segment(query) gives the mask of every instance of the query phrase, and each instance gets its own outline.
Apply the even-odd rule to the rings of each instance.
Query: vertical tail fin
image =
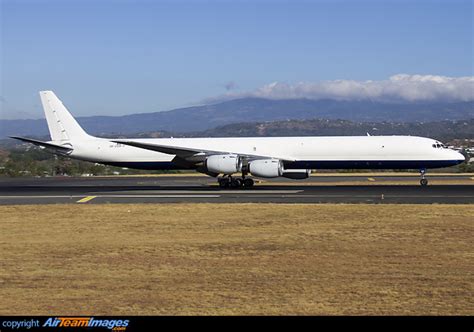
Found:
[[[40,96],[44,110],[50,134],[52,141],[70,141],[75,139],[88,138],[90,137],[80,126],[60,100],[52,91],[40,91]]]

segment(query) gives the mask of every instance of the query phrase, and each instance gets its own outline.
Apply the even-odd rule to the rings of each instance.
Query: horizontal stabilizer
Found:
[[[16,139],[39,146],[46,148],[57,150],[62,152],[65,153],[72,151],[74,149],[71,147],[63,146],[55,144],[27,138],[15,136],[10,136],[10,138]]]

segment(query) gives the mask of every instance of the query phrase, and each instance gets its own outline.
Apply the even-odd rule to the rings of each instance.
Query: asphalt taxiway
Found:
[[[474,204],[474,178],[468,175],[430,176],[430,186],[420,187],[417,176],[390,176],[340,175],[318,176],[299,181],[282,179],[268,180],[257,183],[252,189],[220,189],[213,178],[192,175],[136,177],[60,177],[38,178],[0,178],[0,204],[56,204],[63,203],[86,204],[122,203],[167,203],[190,202],[225,203],[402,203],[425,204],[435,203],[444,204]]]

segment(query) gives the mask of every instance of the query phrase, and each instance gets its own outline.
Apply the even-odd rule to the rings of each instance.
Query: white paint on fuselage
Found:
[[[336,161],[355,160],[362,161],[381,160],[385,161],[414,160],[428,160],[432,161],[455,160],[464,160],[464,156],[457,151],[445,148],[434,148],[433,144],[440,143],[435,140],[421,137],[407,136],[335,136],[333,137],[262,137],[240,138],[177,138],[143,139],[126,139],[131,141],[195,149],[199,149],[247,155],[258,155],[263,157],[278,158],[299,161]],[[92,138],[73,142],[73,151],[70,156],[74,158],[101,163],[124,162],[170,162],[175,156],[116,143],[104,138]]]

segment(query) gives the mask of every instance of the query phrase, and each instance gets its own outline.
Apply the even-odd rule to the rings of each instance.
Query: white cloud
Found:
[[[275,82],[265,85],[257,90],[243,93],[229,93],[213,99],[214,101],[231,99],[243,97],[257,97],[273,99],[281,99],[304,98],[312,99],[361,100],[367,99],[381,101],[407,101],[411,102],[422,101],[474,101],[474,76],[462,77],[451,77],[432,75],[419,75],[397,74],[386,80],[374,81],[336,80],[316,82],[301,82],[294,84]]]

